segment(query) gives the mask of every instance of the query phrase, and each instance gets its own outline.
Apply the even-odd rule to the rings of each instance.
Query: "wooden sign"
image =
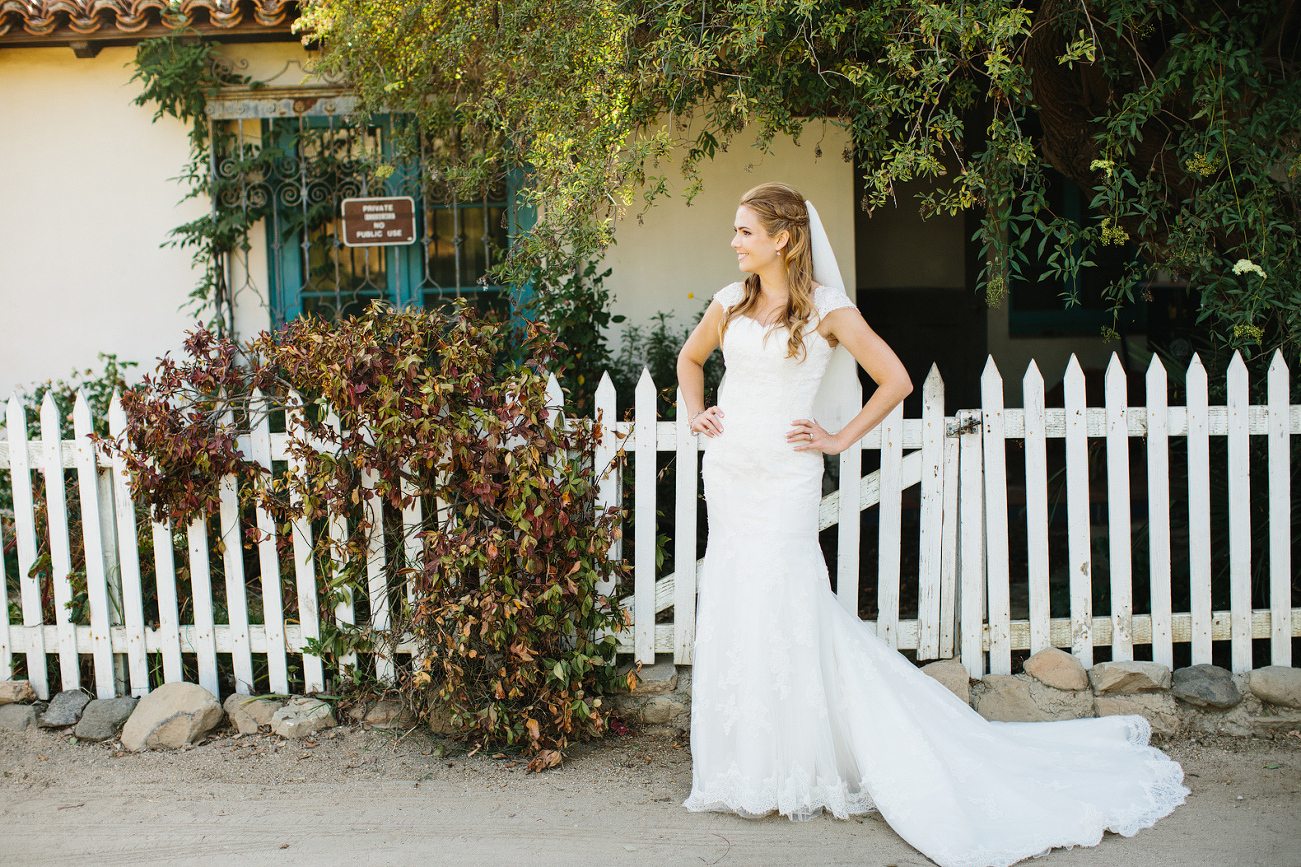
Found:
[[[408,196],[393,197],[349,198],[342,201],[343,244],[352,247],[408,245],[416,241],[414,199]]]

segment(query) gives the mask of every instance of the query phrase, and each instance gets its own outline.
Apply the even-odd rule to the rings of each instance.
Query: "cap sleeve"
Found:
[[[818,286],[815,292],[814,304],[821,319],[834,311],[845,308],[856,308],[857,306],[841,289],[827,286]]]
[[[726,310],[742,301],[744,297],[743,285],[738,282],[724,287],[716,292],[712,299],[716,301]]]

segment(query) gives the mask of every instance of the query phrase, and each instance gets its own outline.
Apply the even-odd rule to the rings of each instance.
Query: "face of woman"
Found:
[[[784,246],[786,240],[784,232],[775,237],[771,236],[763,226],[755,212],[747,206],[741,205],[737,211],[734,226],[734,235],[730,246],[737,252],[739,270],[749,273],[758,273],[782,259],[778,248],[779,244]]]

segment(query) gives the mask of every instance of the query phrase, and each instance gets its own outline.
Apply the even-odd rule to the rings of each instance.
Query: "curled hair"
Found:
[[[739,203],[753,210],[768,235],[777,235],[784,231],[789,233],[789,239],[784,251],[789,290],[787,303],[771,329],[786,328],[790,331],[787,357],[801,357],[804,352],[803,334],[814,313],[813,265],[808,212],[803,196],[790,185],[773,182],[759,185],[743,195]],[[726,312],[719,329],[720,342],[731,320],[737,316],[746,315],[758,307],[760,296],[760,281],[757,274],[751,274],[745,279],[743,300]]]

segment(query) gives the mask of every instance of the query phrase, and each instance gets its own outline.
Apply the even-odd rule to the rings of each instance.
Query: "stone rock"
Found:
[[[631,695],[614,695],[611,700],[616,712],[625,719],[641,724],[650,725],[673,725],[684,728],[689,717],[689,705],[679,693],[645,696]]]
[[[1301,709],[1301,669],[1282,666],[1267,666],[1251,672],[1249,680],[1251,693],[1263,701],[1282,707]]]
[[[9,704],[0,706],[0,729],[16,732],[22,732],[31,727],[36,726],[37,722],[36,709],[28,705]]]
[[[163,685],[140,700],[123,728],[121,740],[124,748],[136,752],[146,749],[179,748],[191,743],[218,725],[223,717],[223,711],[216,697],[199,685],[185,682],[171,682]]]
[[[1088,670],[1088,677],[1096,695],[1122,695],[1164,691],[1171,686],[1171,672],[1169,668],[1159,663],[1143,661],[1100,662]]]
[[[272,731],[283,738],[292,739],[301,738],[327,728],[333,727],[337,724],[329,704],[318,699],[308,698],[294,698],[272,715],[271,724]]]
[[[90,700],[89,695],[79,689],[62,691],[52,698],[47,709],[38,719],[38,725],[45,728],[57,728],[75,725],[81,717],[84,708]]]
[[[1045,717],[1030,695],[1031,678],[1024,675],[991,675],[984,676],[972,693],[973,708],[987,720],[1013,722],[1042,721]]]
[[[1174,672],[1170,689],[1174,696],[1193,706],[1202,708],[1228,709],[1242,701],[1243,696],[1234,683],[1232,674],[1227,670],[1210,664],[1201,664],[1183,668]]]
[[[1060,690],[1086,690],[1089,686],[1089,676],[1082,663],[1073,655],[1054,647],[1049,647],[1039,651],[1024,662],[1024,671],[1044,685]]]
[[[1043,720],[1059,720],[1089,718],[1095,716],[1094,696],[1089,690],[1067,690],[1053,687],[1033,679],[1029,684],[1030,698],[1041,712]]]
[[[32,702],[36,700],[35,692],[30,682],[26,680],[0,680],[0,706],[15,703],[21,703]]]
[[[450,714],[442,704],[430,704],[426,719],[430,730],[433,734],[452,736],[457,735],[459,730],[453,722]]]
[[[639,672],[635,664],[627,666],[619,673],[625,677],[629,672],[634,673],[637,683],[632,693],[644,696],[672,693],[677,687],[679,677],[677,668],[668,655],[662,655],[662,659],[667,660],[650,665],[643,665]],[[627,692],[626,688],[619,688],[614,691],[619,694]]]
[[[405,729],[414,726],[417,721],[416,717],[400,700],[392,699],[383,699],[376,703],[362,718],[362,723],[369,727],[385,729]]]
[[[679,671],[677,685],[675,691],[689,700],[692,695],[692,668],[688,666],[684,666]]]
[[[256,734],[262,725],[270,725],[273,715],[283,706],[283,702],[273,699],[259,698],[241,694],[231,694],[222,705],[227,716],[240,734]]]
[[[957,659],[948,659],[930,663],[922,667],[921,671],[938,681],[952,692],[965,703],[970,704],[971,693],[970,688],[970,677],[965,667]]]
[[[78,739],[99,742],[113,737],[131,715],[137,703],[137,699],[130,697],[116,697],[118,698],[92,700],[85,707],[80,720],[73,733]]]
[[[1146,693],[1148,694],[1106,695],[1097,696],[1094,701],[1096,715],[1100,717],[1116,715],[1140,715],[1148,720],[1154,732],[1167,736],[1178,734],[1185,726],[1185,721],[1177,702],[1167,693]]]

